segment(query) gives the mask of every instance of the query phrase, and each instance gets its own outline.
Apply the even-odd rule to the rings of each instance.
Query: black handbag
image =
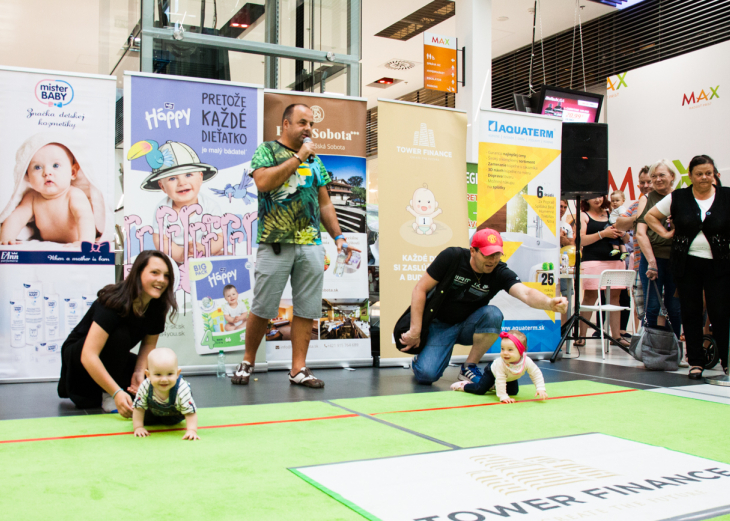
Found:
[[[431,290],[427,296],[423,314],[421,332],[419,345],[413,347],[407,351],[402,351],[406,347],[400,342],[400,337],[410,329],[411,317],[411,307],[409,306],[402,316],[397,320],[393,333],[396,346],[398,350],[407,354],[415,355],[421,352],[426,344],[428,337],[428,330],[431,322],[445,299],[446,292],[454,281],[460,262],[454,262],[444,278]]]

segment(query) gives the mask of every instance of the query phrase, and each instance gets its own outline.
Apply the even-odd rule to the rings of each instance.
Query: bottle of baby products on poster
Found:
[[[82,294],[82,300],[85,305],[85,309],[87,310],[91,307],[93,303],[97,298],[96,294],[91,288],[91,286],[87,286],[87,290]]]
[[[18,290],[14,290],[10,302],[10,319],[11,341],[11,347],[20,348],[25,347],[25,304],[22,291]]]
[[[42,285],[37,281],[23,283],[25,304],[25,323],[26,329],[25,333],[26,339],[26,343],[32,345],[42,340],[43,312]]]
[[[61,343],[57,342],[43,342],[35,345],[34,350],[36,355],[43,356],[59,354],[61,349]]]
[[[43,307],[45,342],[52,342],[61,339],[60,306],[60,300],[59,295],[55,293],[53,283],[45,283],[44,288]]]
[[[345,267],[345,263],[347,256],[345,252],[344,247],[339,253],[336,260],[336,265],[334,273],[334,276],[338,277],[342,277],[344,273]]]
[[[63,302],[65,324],[66,330],[66,335],[68,335],[81,320],[86,312],[86,308],[81,299],[65,298]]]

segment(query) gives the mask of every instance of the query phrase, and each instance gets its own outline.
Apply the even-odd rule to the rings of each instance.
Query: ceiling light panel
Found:
[[[405,41],[424,32],[434,26],[455,15],[455,2],[451,0],[435,0],[374,35],[376,36]]]

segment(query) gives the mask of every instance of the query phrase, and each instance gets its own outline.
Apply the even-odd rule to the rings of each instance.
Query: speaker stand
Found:
[[[572,341],[593,339],[593,337],[581,337],[579,331],[580,322],[584,323],[591,328],[598,332],[601,331],[600,327],[580,315],[580,275],[581,255],[580,251],[581,245],[581,196],[576,193],[576,236],[574,302],[574,312],[567,322],[561,326],[561,340],[556,348],[550,358],[550,363],[555,363],[564,343],[568,340]],[[616,345],[624,351],[628,352],[628,350],[619,344],[617,340],[604,333],[604,338]],[[599,290],[599,300],[600,298],[600,288]]]

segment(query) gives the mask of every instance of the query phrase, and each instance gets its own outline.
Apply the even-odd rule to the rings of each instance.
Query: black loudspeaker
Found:
[[[599,123],[562,123],[561,190],[562,198],[575,199],[579,194],[583,200],[608,194],[608,125]]]

